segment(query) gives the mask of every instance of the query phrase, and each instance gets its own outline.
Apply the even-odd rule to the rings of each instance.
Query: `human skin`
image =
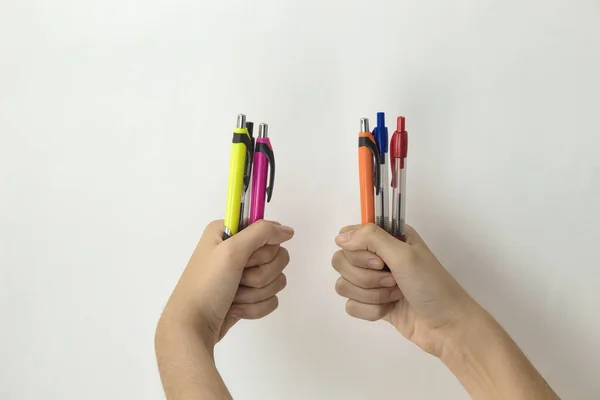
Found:
[[[333,256],[332,265],[341,275],[336,284],[336,292],[347,299],[346,312],[356,318],[372,321],[383,319],[395,327],[402,335],[425,351],[439,358],[457,378],[473,399],[554,400],[559,398],[498,322],[478,304],[446,270],[414,229],[408,227],[406,243],[398,240],[374,224],[362,226],[348,226],[341,229],[335,241],[340,248]],[[389,272],[383,270],[384,264],[388,266]]]

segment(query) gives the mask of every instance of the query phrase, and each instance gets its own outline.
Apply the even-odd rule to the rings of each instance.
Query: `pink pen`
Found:
[[[266,202],[270,202],[272,196],[275,176],[275,164],[274,153],[268,135],[268,124],[261,123],[259,126],[258,137],[256,140],[252,181],[252,193],[250,213],[250,225],[258,220],[264,219],[265,201],[266,196]],[[267,170],[269,170],[269,185],[267,188]]]

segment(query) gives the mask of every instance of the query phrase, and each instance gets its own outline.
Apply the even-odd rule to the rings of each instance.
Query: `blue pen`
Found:
[[[385,125],[385,114],[382,112],[377,112],[377,127],[372,131],[380,154],[379,158],[380,162],[379,169],[380,167],[381,189],[375,200],[375,221],[377,225],[389,232],[390,230],[389,207],[389,193],[388,195],[389,186],[387,162],[388,144],[388,129]]]

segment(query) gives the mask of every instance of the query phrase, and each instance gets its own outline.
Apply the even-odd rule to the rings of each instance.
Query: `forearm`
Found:
[[[480,309],[469,323],[465,332],[450,339],[447,349],[442,356],[442,360],[454,374],[473,399],[550,400],[558,400],[559,398],[500,325],[488,314]]]
[[[180,327],[176,325],[161,321],[156,329],[155,346],[159,370],[167,400],[230,400],[232,399],[215,365],[212,350],[205,346],[199,334],[190,329]]]

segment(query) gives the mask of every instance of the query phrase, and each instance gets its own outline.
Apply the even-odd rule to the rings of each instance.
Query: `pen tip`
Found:
[[[361,132],[370,132],[369,125],[369,119],[367,118],[361,118],[360,122],[361,124]]]
[[[397,129],[395,129],[399,132],[404,132],[405,130],[405,117],[403,116],[399,116],[397,119]]]

